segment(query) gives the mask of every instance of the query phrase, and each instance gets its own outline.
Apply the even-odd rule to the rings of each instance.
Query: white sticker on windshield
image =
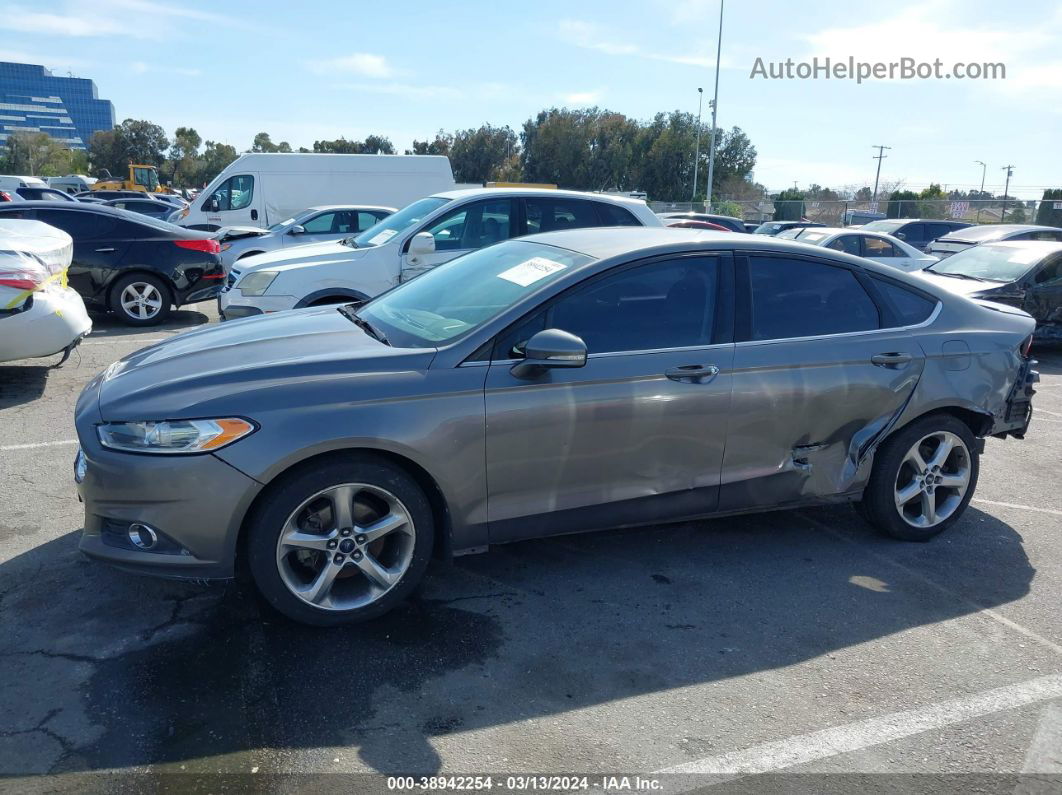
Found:
[[[369,240],[369,245],[381,245],[385,243],[397,234],[397,231],[392,229],[385,229]]]
[[[520,286],[526,287],[558,271],[565,269],[566,265],[541,257],[534,257],[499,274],[498,278],[504,279]]]

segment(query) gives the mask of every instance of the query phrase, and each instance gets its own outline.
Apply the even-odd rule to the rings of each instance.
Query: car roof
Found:
[[[76,202],[58,202],[50,200],[28,200],[17,204],[20,209],[30,209],[37,208],[76,212],[89,212],[97,214],[112,214],[118,217],[124,218],[128,217],[124,211],[111,207],[106,204]],[[0,209],[4,209],[4,205],[0,205]]]
[[[620,205],[646,207],[645,200],[608,194],[558,189],[508,188],[478,188],[456,190],[437,193],[432,195],[433,198],[445,198],[451,200],[468,198],[500,196],[539,197],[547,198],[559,196],[586,199]]]
[[[902,224],[913,223],[929,223],[958,224],[971,225],[970,222],[960,221],[952,219],[915,218],[914,218],[878,218],[872,222],[885,222]]]
[[[1009,234],[1030,231],[1058,231],[1060,227],[1037,225],[1009,224],[984,224],[986,225],[974,226],[960,229],[938,239],[942,241],[946,239],[964,241],[988,240],[1001,238]]]
[[[1013,249],[1035,251],[1039,250],[1044,256],[1058,251],[1062,251],[1062,241],[998,241],[991,243],[987,243],[978,248],[1001,249]]]
[[[393,213],[397,211],[397,208],[380,205],[349,204],[325,205],[309,207],[297,214],[300,215],[307,212],[331,211],[342,210],[378,210],[387,211]]]

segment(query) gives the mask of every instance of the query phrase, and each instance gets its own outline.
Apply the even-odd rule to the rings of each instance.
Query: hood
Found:
[[[932,283],[947,290],[951,293],[971,297],[978,297],[995,293],[1008,293],[1013,291],[1013,284],[988,281],[981,281],[937,274],[930,270],[921,270],[920,275],[932,281]]]
[[[435,354],[435,349],[394,349],[367,335],[332,305],[262,316],[206,327],[143,349],[114,363],[104,374],[99,388],[99,408],[103,421],[244,416],[253,419],[256,407],[289,408],[296,412],[311,393],[319,396],[322,382],[328,382],[328,393],[352,400],[366,397],[358,388],[386,374],[426,370]]]
[[[243,226],[228,226],[220,228],[215,234],[215,238],[220,242],[224,242],[244,238],[261,236],[269,233],[269,230],[257,227]]]
[[[330,262],[351,262],[365,257],[369,252],[379,250],[375,247],[357,249],[341,244],[338,240],[287,247],[240,259],[238,268],[242,274],[258,270],[285,270]]]

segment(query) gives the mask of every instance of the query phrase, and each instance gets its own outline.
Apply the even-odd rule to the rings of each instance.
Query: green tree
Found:
[[[728,131],[717,131],[716,151],[713,175],[713,195],[719,193],[725,184],[735,179],[748,179],[756,165],[757,151],[746,134],[737,126]],[[702,152],[702,160],[699,172],[707,179],[707,154]],[[702,144],[704,139],[702,131]]]
[[[205,185],[215,178],[220,172],[239,156],[234,146],[207,140],[204,145],[203,162],[199,177],[201,184]]]
[[[185,127],[178,127],[175,131],[169,154],[171,179],[174,184],[183,185],[193,185],[198,184],[199,173],[202,168],[202,161],[199,151],[202,140],[195,128]]]
[[[77,153],[64,147],[46,133],[23,130],[15,130],[8,138],[5,146],[0,152],[0,172],[39,176],[59,176],[69,173],[74,173],[74,166],[82,163],[83,159],[76,159]]]
[[[448,156],[453,143],[453,136],[440,129],[436,134],[435,139],[431,141],[413,141],[413,149],[404,151],[406,155],[437,155]]]
[[[292,151],[290,144],[286,141],[282,141],[278,144],[273,143],[268,132],[261,132],[255,135],[250,152],[287,153]]]
[[[461,183],[483,183],[493,178],[495,172],[518,148],[516,134],[508,127],[496,127],[486,124],[478,128],[454,132],[449,155],[455,181]]]
[[[89,156],[95,170],[107,169],[115,178],[125,178],[130,163],[153,165],[161,169],[166,161],[166,151],[171,146],[161,126],[145,120],[126,119],[112,130],[95,133],[89,141]]]
[[[939,184],[933,183],[918,194],[919,201],[917,210],[919,217],[945,219],[948,213],[949,198],[944,192]]]
[[[1062,227],[1062,189],[1045,189],[1035,217],[1035,223],[1042,225]],[[1056,204],[1059,205],[1058,209],[1054,209]]]
[[[919,211],[919,196],[915,192],[908,190],[895,190],[889,196],[885,215],[889,218],[903,218],[918,217]]]
[[[388,138],[374,134],[366,137],[365,141],[349,140],[343,137],[333,140],[323,140],[315,141],[313,145],[313,151],[319,153],[352,154],[395,154],[394,146]]]
[[[794,188],[784,190],[771,197],[775,204],[773,220],[778,221],[798,221],[805,217],[805,194]]]

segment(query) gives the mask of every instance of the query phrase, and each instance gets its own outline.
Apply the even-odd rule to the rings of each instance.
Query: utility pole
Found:
[[[706,211],[710,210],[712,194],[714,171],[714,162],[717,126],[717,111],[722,29],[723,23],[724,0],[720,0],[720,9],[719,28],[717,44],[717,56],[716,63],[714,97],[710,104],[712,112],[712,128],[710,140],[710,148],[708,174],[708,181],[706,193]]]
[[[696,197],[698,182],[699,151],[699,147],[701,132],[701,119],[703,99],[703,88],[699,87],[697,88],[699,96],[698,107],[694,169],[693,190],[691,198],[691,204],[695,201]]]
[[[1000,220],[1001,223],[1005,222],[1005,218],[1007,202],[1007,197],[1009,186],[1009,180],[1012,175],[1013,164],[1002,167],[1006,172],[1006,181],[1003,199],[1003,205]]]
[[[872,157],[878,160],[874,187],[873,192],[873,200],[876,204],[878,200],[878,189],[881,165],[881,161],[888,156],[883,154],[883,151],[887,149],[891,149],[891,147],[882,145],[872,145],[872,148],[877,148],[879,151],[878,155]]]
[[[984,188],[986,169],[987,167],[985,162],[977,160],[979,161],[973,161],[978,164],[982,165],[982,174],[981,187],[979,193],[979,197],[978,201],[983,203],[984,197]],[[976,219],[978,223],[980,222],[981,210],[982,205],[979,203],[978,206]]]

